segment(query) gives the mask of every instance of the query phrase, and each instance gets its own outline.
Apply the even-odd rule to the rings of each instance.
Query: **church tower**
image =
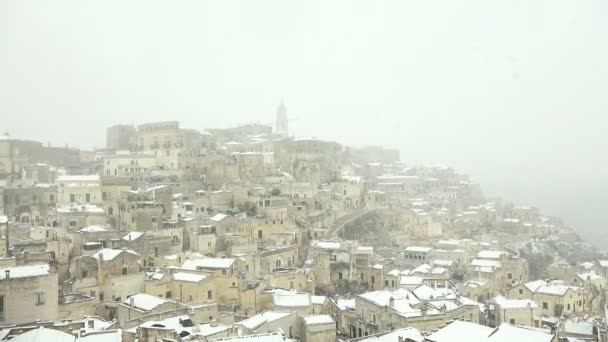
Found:
[[[287,110],[283,102],[283,100],[281,100],[280,104],[277,109],[275,129],[275,134],[279,135],[283,137],[287,137],[289,132],[288,127]]]

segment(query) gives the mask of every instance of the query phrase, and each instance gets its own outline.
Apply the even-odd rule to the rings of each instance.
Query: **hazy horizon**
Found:
[[[400,149],[403,162],[443,162],[479,181],[485,193],[540,207],[544,213],[558,216],[599,245],[608,243],[605,237],[608,183],[607,130],[608,97],[606,92],[608,49],[608,3],[601,1],[514,1],[496,4],[482,1],[442,2],[288,1],[238,1],[204,2],[109,1],[94,3],[69,0],[52,3],[10,0],[0,3],[0,112],[4,121],[1,129],[15,137],[88,148],[104,146],[106,127],[116,124],[176,120],[184,127],[200,129],[228,127],[247,122],[272,123],[281,97],[287,105],[292,135],[335,140],[351,146],[381,145]]]

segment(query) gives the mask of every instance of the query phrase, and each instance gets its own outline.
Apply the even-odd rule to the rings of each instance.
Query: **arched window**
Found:
[[[281,260],[279,259],[278,260],[277,259],[275,263],[276,267],[274,268],[281,268]]]

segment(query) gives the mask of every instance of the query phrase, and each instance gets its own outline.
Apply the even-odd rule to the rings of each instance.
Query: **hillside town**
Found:
[[[0,341],[120,341],[137,342],[220,341],[274,342],[279,341],[438,342],[477,341],[606,341],[608,258],[592,248],[558,218],[545,216],[537,207],[484,196],[480,184],[444,165],[415,165],[402,161],[399,150],[373,146],[351,147],[333,141],[289,136],[287,108],[282,102],[276,110],[276,125],[248,124],[232,128],[200,130],[182,127],[175,121],[113,126],[106,129],[106,147],[92,152],[68,146],[60,147],[3,135],[0,139]]]

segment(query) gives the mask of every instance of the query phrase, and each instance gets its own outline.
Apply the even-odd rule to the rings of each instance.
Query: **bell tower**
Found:
[[[289,132],[288,130],[288,126],[287,111],[286,107],[283,102],[283,100],[282,99],[277,109],[276,115],[275,134],[279,135],[283,137],[287,137]]]

